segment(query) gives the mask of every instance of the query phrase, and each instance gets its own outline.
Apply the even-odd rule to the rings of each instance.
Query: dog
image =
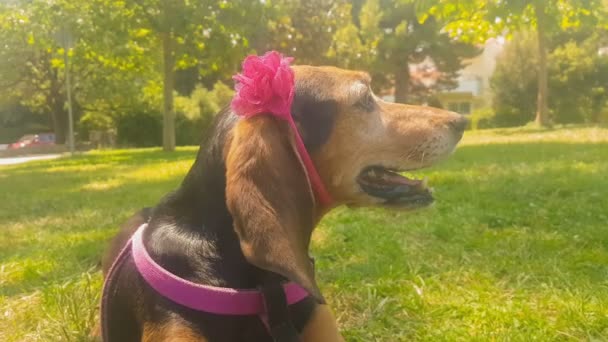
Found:
[[[384,102],[371,91],[371,77],[367,73],[330,67],[294,66],[296,89],[291,111],[306,148],[333,200],[331,208],[321,207],[317,202],[300,159],[294,149],[293,135],[285,122],[270,116],[258,116],[246,119],[239,118],[228,107],[217,115],[212,134],[202,143],[194,163],[177,190],[166,195],[154,208],[141,210],[127,221],[112,241],[102,262],[104,277],[127,242],[140,225],[147,223],[143,241],[151,257],[164,268],[179,277],[198,284],[239,289],[255,289],[270,283],[286,280],[294,281],[311,295],[295,304],[275,309],[275,316],[292,326],[301,341],[342,341],[336,321],[318,287],[308,250],[313,229],[324,215],[334,207],[344,205],[351,207],[374,206],[411,210],[427,206],[433,202],[432,192],[425,181],[408,178],[398,173],[427,167],[452,154],[464,131],[468,121],[459,114],[435,108]],[[223,341],[273,341],[272,331],[255,315],[220,315],[194,310],[171,301],[153,290],[137,270],[133,260],[126,260],[116,273],[107,313],[108,341]]]

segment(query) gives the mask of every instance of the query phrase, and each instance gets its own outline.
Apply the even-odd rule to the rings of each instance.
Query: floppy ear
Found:
[[[258,267],[278,274],[298,283],[320,302],[324,301],[315,281],[314,270],[308,255],[309,242],[315,222],[313,216],[314,206],[313,195],[304,169],[295,148],[292,133],[287,123],[266,115],[259,115],[238,122],[233,130],[233,135],[228,147],[226,158],[226,194],[227,206],[234,220],[234,227],[240,240],[241,249],[247,261]]]

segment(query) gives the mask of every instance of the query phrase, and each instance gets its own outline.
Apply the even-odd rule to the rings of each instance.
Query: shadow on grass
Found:
[[[84,165],[94,165],[105,164],[106,166],[119,165],[144,165],[157,163],[165,161],[175,161],[195,159],[197,150],[194,146],[193,147],[181,148],[173,152],[165,152],[157,148],[151,149],[96,151],[90,153],[77,155],[73,157],[62,157],[64,158],[22,164],[0,168],[0,171],[7,171],[13,174],[18,174],[22,173],[26,174],[30,173],[35,174],[41,172],[47,172],[49,168],[58,167],[66,168],[65,172],[70,172],[69,167],[81,167]]]
[[[29,292],[50,283],[60,282],[97,266],[106,242],[124,220],[142,207],[155,205],[164,194],[176,188],[191,164],[197,151],[191,150],[168,154],[161,151],[121,151],[89,155],[0,169],[7,176],[0,178],[0,186],[3,190],[0,196],[0,226],[3,231],[0,237],[0,262],[5,266],[0,274],[0,295],[11,296]],[[103,184],[117,180],[115,187],[108,187]],[[101,188],[89,187],[97,183],[101,184]]]
[[[61,217],[78,208],[112,207],[112,202],[121,201],[126,197],[136,200],[139,196],[146,201],[148,193],[159,194],[148,205],[153,205],[162,195],[176,186],[189,166],[189,161],[194,159],[196,151],[180,151],[170,154],[160,151],[144,152],[137,150],[132,152],[126,151],[112,152],[107,155],[98,154],[79,156],[72,159],[62,159],[39,163],[30,166],[26,165],[1,170],[9,176],[0,179],[0,187],[7,190],[0,193],[0,202],[10,205],[0,212],[0,224],[8,224],[12,222],[28,221],[32,218],[49,215]],[[125,179],[118,188],[107,190],[103,189],[87,191],[86,185],[96,181],[105,181],[122,177],[125,173],[144,170],[148,173],[136,179]],[[165,179],[158,180],[153,177],[167,167],[178,162],[184,162],[182,170],[174,175],[169,174]]]

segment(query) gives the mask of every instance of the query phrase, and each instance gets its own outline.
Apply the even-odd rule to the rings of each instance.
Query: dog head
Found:
[[[296,92],[291,111],[300,133],[318,171],[336,205],[362,206],[381,205],[406,209],[414,209],[428,205],[434,200],[425,182],[404,177],[397,172],[414,170],[429,166],[451,154],[462,135],[467,121],[458,114],[434,108],[387,103],[375,96],[370,87],[369,74],[329,67],[295,66]],[[226,163],[226,192],[227,206],[234,219],[234,226],[240,240],[242,251],[249,262],[259,267],[282,275],[299,283],[318,299],[323,301],[315,282],[313,269],[308,257],[308,248],[312,231],[320,217],[328,208],[318,208],[304,168],[295,148],[294,137],[287,124],[272,116],[258,116],[236,122],[224,151]]]
[[[369,74],[328,67],[296,66],[297,89],[294,112],[312,157],[329,191],[338,204],[353,206],[384,205],[396,208],[411,209],[426,206],[434,200],[424,181],[406,178],[397,172],[411,171],[427,167],[448,156],[454,149],[461,137],[467,120],[458,114],[434,108],[390,103],[381,100],[371,91]]]

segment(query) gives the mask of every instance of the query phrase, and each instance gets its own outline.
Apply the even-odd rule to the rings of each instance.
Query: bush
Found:
[[[604,107],[599,113],[597,122],[601,124],[608,124],[608,107]]]
[[[90,136],[90,132],[105,132],[109,131],[113,129],[115,125],[114,120],[110,114],[98,111],[93,112],[85,112],[80,119],[76,127],[78,133],[80,137],[86,139]]]
[[[176,130],[176,145],[198,145],[202,139],[209,133],[214,117],[224,106],[228,105],[233,95],[233,90],[221,82],[217,82],[214,86],[212,90],[197,86],[189,97],[180,96],[176,97],[176,111],[177,115]]]
[[[496,68],[490,81],[493,94],[492,106],[495,114],[491,123],[496,127],[520,126],[534,120],[536,109],[537,83],[537,55],[536,40],[533,34],[526,32],[522,32],[515,35],[511,41],[506,45],[504,51],[497,60]]]
[[[17,103],[2,103],[2,99],[0,97],[0,144],[8,144],[14,142],[25,134],[39,133],[53,131],[47,116],[37,114]]]
[[[548,57],[549,106],[552,120],[558,124],[598,122],[602,108],[608,102],[608,92],[605,85],[608,74],[608,57],[598,56],[599,40],[595,34],[579,42],[567,41],[554,48]],[[536,111],[538,62],[536,40],[535,36],[528,32],[520,32],[513,37],[497,60],[496,68],[491,80],[491,86],[493,93],[493,107],[495,114],[492,124],[498,127],[519,126],[534,120]]]
[[[141,147],[160,146],[162,143],[162,115],[160,112],[148,111],[134,111],[122,115],[116,119],[117,139],[118,144],[123,145]]]
[[[138,147],[158,146],[162,145],[162,113],[149,108],[156,108],[159,100],[155,98],[147,98],[140,105],[142,109],[136,109],[123,113],[118,114],[86,113],[80,121],[79,129],[83,132],[95,130],[104,131],[115,125],[117,136],[117,144]],[[199,145],[202,138],[209,132],[214,117],[224,106],[228,104],[233,95],[232,89],[218,81],[211,90],[198,86],[189,97],[181,96],[175,96],[176,131],[176,145]],[[154,90],[148,96],[154,95],[158,89]]]
[[[483,108],[485,109],[480,109],[473,112],[470,117],[470,126],[472,130],[483,129],[495,127],[494,119],[495,115],[491,108]]]
[[[580,44],[569,42],[559,47],[551,54],[549,67],[550,79],[550,106],[553,110],[554,122],[563,124],[574,123],[589,123],[598,121],[598,115],[608,99],[608,94],[606,90],[606,79],[608,79],[608,57],[598,56],[597,51],[599,46],[597,41],[593,37]]]
[[[195,145],[199,145],[202,136],[202,132],[207,130],[206,127],[207,125],[203,121],[202,117],[197,117],[192,119],[186,116],[182,113],[177,113],[176,120],[176,145],[180,146]]]

